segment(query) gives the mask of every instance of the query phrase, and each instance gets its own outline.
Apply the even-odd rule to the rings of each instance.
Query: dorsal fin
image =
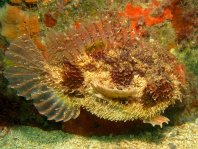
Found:
[[[131,40],[130,35],[130,33],[129,20],[121,16],[118,16],[118,14],[114,12],[108,12],[99,17],[98,19],[94,21],[90,21],[89,23],[85,22],[80,22],[80,25],[78,29],[74,28],[69,28],[65,31],[59,32],[57,32],[51,29],[48,32],[45,39],[45,43],[47,47],[46,55],[46,59],[48,63],[53,65],[57,65],[57,62],[64,61],[65,59],[73,63],[85,52],[84,50],[95,43],[101,42],[104,43],[107,47],[111,48],[112,45],[117,45],[117,46],[121,45],[125,45]],[[117,42],[117,44],[114,43]]]

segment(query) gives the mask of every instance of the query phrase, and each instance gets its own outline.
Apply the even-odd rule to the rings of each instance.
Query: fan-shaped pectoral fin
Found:
[[[27,98],[25,99],[33,99],[34,104],[40,113],[48,117],[49,120],[62,121],[66,121],[70,119],[78,117],[79,113],[80,113],[79,106],[76,105],[76,102],[70,100],[66,95],[65,97],[61,90],[64,90],[61,85],[62,78],[61,75],[62,69],[48,64],[42,56],[42,54],[32,41],[27,35],[23,35],[11,43],[10,47],[8,51],[6,51],[5,58],[7,62],[7,66],[5,68],[4,74],[6,78],[7,78],[9,82],[9,86],[17,91],[17,95],[22,96]]]
[[[48,117],[48,120],[55,120],[56,122],[61,121],[67,121],[73,118],[74,119],[78,117],[80,113],[80,109],[79,106],[72,104],[67,97],[61,96],[56,93],[50,89],[49,89],[33,94],[33,101],[36,108],[39,112],[39,113]]]
[[[41,81],[40,76],[40,75],[44,73],[43,67],[45,62],[42,56],[41,51],[38,50],[30,38],[26,35],[22,35],[22,36],[18,38],[10,44],[9,50],[5,52],[5,60],[4,58],[5,66],[5,71],[3,72],[6,78],[8,79],[10,87],[16,89],[19,96],[23,96],[27,98],[27,99],[31,99],[31,93],[35,92],[41,87],[39,83]]]

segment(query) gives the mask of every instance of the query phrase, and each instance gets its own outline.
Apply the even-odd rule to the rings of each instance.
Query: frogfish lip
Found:
[[[104,85],[98,81],[95,81],[91,83],[91,84],[96,96],[98,96],[102,98],[112,98],[110,99],[117,98],[131,98],[129,97],[135,98],[139,98],[141,97],[140,90],[138,88],[128,87],[125,89],[121,89],[106,87],[108,86]]]

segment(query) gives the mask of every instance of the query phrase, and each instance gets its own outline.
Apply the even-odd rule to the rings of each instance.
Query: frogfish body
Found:
[[[72,29],[62,32],[48,31],[44,41],[47,48],[45,57],[30,38],[26,35],[21,36],[12,42],[5,56],[10,63],[5,69],[4,75],[9,81],[11,88],[14,88],[19,96],[24,96],[28,100],[32,100],[39,113],[47,116],[49,120],[62,121],[66,121],[77,118],[80,113],[80,108],[84,108],[91,113],[99,117],[113,121],[131,121],[136,119],[140,119],[151,124],[161,126],[163,122],[169,122],[168,118],[161,116],[164,110],[171,105],[174,105],[177,100],[181,100],[182,96],[181,89],[182,83],[176,73],[174,73],[174,68],[179,65],[175,58],[166,50],[161,47],[157,42],[150,42],[142,38],[138,40],[132,37],[128,20],[118,16],[112,16],[109,14],[97,21],[82,25],[77,29]]]

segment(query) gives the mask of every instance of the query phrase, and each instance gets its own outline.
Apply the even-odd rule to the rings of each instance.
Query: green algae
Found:
[[[191,46],[191,44],[186,45],[184,48],[179,48],[179,47],[176,49],[172,49],[171,52],[183,63],[184,63],[187,69],[187,70],[193,72],[197,77],[198,75],[198,46]]]
[[[197,77],[198,75],[198,46],[196,47],[191,47],[193,48],[188,47],[182,51],[178,53],[178,56],[181,60],[182,58],[182,60],[190,71],[192,71]]]
[[[89,137],[85,137],[67,133],[62,132],[57,130],[49,131],[45,131],[35,127],[23,126],[15,126],[11,128],[9,132],[4,138],[0,138],[0,148],[3,149],[46,149],[107,149],[105,148],[119,149],[123,148],[130,149],[161,149],[159,148],[169,149],[169,145],[170,143],[179,148],[185,149],[189,148],[193,148],[193,149],[198,147],[197,140],[198,142],[198,134],[197,136],[198,129],[198,125],[194,123],[187,123],[180,126],[172,127],[167,127],[163,129],[155,129],[155,131],[148,131],[144,132],[139,135],[127,135],[115,136]]]

